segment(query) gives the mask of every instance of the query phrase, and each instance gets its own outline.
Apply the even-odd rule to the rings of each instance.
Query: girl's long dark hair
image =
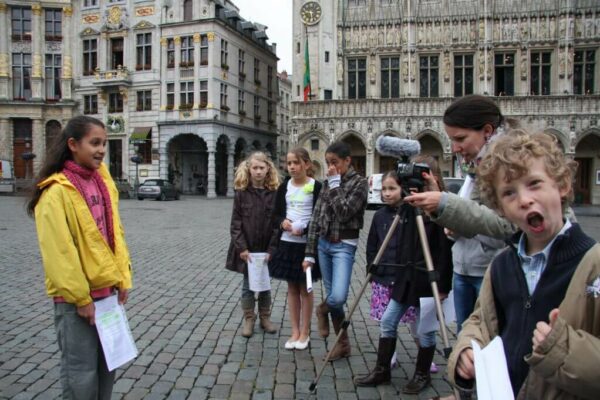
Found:
[[[95,118],[86,116],[77,116],[70,120],[60,134],[51,144],[45,156],[43,164],[38,174],[35,179],[31,192],[30,199],[27,204],[27,212],[29,216],[33,217],[35,208],[42,194],[44,189],[39,188],[38,184],[53,174],[61,171],[66,160],[72,159],[72,155],[67,143],[70,137],[79,142],[88,132],[91,125],[95,125],[104,129],[105,127],[101,121]]]

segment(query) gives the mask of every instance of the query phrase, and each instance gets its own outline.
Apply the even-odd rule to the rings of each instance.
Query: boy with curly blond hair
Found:
[[[450,380],[462,390],[472,390],[475,373],[471,340],[475,340],[483,347],[498,335],[502,338],[513,392],[518,399],[596,399],[600,390],[598,370],[600,363],[600,245],[584,233],[579,225],[565,218],[564,213],[572,196],[572,184],[576,163],[565,158],[553,137],[542,133],[530,134],[518,129],[498,139],[480,164],[478,170],[480,190],[488,204],[520,229],[507,248],[494,259],[485,276],[479,298],[474,311],[465,323],[449,360],[448,371]]]

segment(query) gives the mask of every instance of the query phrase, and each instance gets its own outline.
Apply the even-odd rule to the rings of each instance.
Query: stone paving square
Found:
[[[134,269],[134,287],[126,307],[134,337],[140,353],[136,360],[118,370],[112,399],[309,399],[308,388],[328,348],[317,332],[314,318],[310,349],[305,351],[288,351],[282,348],[290,333],[290,326],[285,314],[287,288],[285,282],[273,281],[273,321],[282,328],[274,335],[264,334],[256,323],[254,336],[248,340],[241,336],[242,313],[239,306],[241,275],[227,271],[224,266],[229,237],[229,227],[232,199],[207,200],[187,196],[181,200],[167,202],[124,200],[119,204]],[[0,197],[0,271],[2,278],[0,289],[0,399],[60,399],[59,356],[53,323],[52,302],[45,296],[44,279],[33,220],[27,217],[24,208],[25,199],[20,197]],[[353,376],[366,373],[374,365],[379,334],[378,323],[369,319],[370,290],[366,291],[352,320],[350,331],[352,356],[326,367],[314,399],[423,399],[450,391],[442,372],[433,375],[433,385],[419,396],[401,395],[400,390],[412,375],[416,347],[405,326],[399,328],[398,354],[402,365],[392,372],[392,384],[375,388],[356,388],[351,380]],[[364,246],[373,211],[367,211],[366,226],[362,233],[353,274],[349,303],[353,302],[365,276]],[[598,217],[587,217],[581,224],[596,239],[600,237]],[[435,361],[443,372],[445,364],[439,339]],[[315,304],[321,300],[321,283],[315,286]]]

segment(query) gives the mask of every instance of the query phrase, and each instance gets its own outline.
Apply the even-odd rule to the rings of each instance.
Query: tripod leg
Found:
[[[351,318],[355,311],[370,281],[372,274],[369,272],[350,309],[337,334],[336,339],[331,349],[328,353],[324,361],[315,378],[309,388],[310,392],[314,391],[321,376],[339,342],[347,333],[347,329],[350,323]],[[377,254],[373,262],[374,264],[378,264],[382,257],[393,235],[400,220],[400,216],[396,215],[393,220],[391,225]]]

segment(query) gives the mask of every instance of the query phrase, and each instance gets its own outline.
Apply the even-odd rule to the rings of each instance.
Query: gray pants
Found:
[[[95,326],[90,326],[88,322],[77,314],[76,305],[64,303],[56,303],[54,307],[55,311],[55,325],[59,348],[61,352],[61,382],[63,389],[63,399],[90,400],[110,400],[115,376],[115,371],[109,373]]]

